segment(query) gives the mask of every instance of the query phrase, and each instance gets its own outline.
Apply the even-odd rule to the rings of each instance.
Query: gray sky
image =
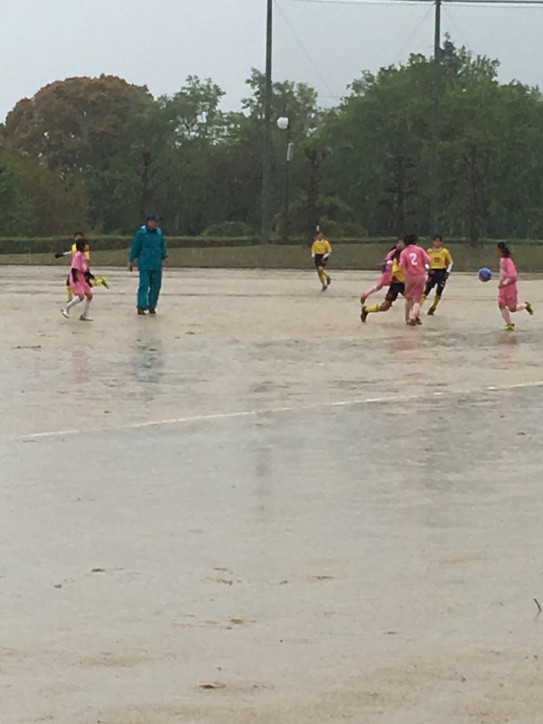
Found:
[[[144,85],[155,95],[175,93],[189,74],[212,78],[227,94],[222,107],[236,111],[247,92],[245,81],[252,67],[264,68],[265,16],[266,0],[1,0],[0,17],[3,31],[0,46],[0,64],[3,70],[0,91],[0,121],[21,98],[30,97],[49,82],[79,75],[116,74],[133,83]],[[410,5],[361,4],[320,4],[297,0],[274,0],[274,80],[306,81],[318,90],[321,105],[335,105],[346,92],[346,85],[365,69],[376,70],[381,66],[405,61],[410,52],[433,52],[433,4]],[[543,6],[521,7],[443,5],[442,28],[458,46],[464,44],[475,52],[501,59],[500,79],[505,82],[515,78],[527,84],[543,86],[543,57],[540,29],[543,23]]]

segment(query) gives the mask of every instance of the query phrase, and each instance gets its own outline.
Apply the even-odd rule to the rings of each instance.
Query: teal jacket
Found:
[[[161,228],[153,229],[149,228],[145,225],[142,225],[135,234],[130,250],[129,261],[132,262],[137,259],[139,269],[156,270],[161,268],[163,260],[168,256],[164,237]]]

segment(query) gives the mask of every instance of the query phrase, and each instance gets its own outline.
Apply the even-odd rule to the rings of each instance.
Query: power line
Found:
[[[333,92],[308,51],[307,50],[293,27],[284,13],[276,0],[274,0],[275,6],[293,35],[301,50],[304,54],[328,92],[330,97],[333,97]]]
[[[330,5],[349,5],[354,6],[371,5],[375,6],[396,5],[401,5],[434,4],[436,0],[287,0],[285,1],[300,3]],[[543,5],[543,0],[442,0],[442,4],[450,4],[466,6],[473,5],[485,6],[500,5],[511,7],[523,7]]]

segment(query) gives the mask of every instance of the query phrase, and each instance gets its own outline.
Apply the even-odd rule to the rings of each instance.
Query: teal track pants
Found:
[[[137,299],[137,306],[146,310],[150,308],[155,308],[157,305],[161,287],[162,277],[162,269],[151,270],[145,269],[139,269],[139,283]]]

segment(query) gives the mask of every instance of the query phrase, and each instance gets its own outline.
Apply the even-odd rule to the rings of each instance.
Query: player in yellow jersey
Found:
[[[324,236],[322,231],[319,230],[311,247],[311,254],[314,260],[319,279],[322,285],[322,291],[326,291],[332,281],[326,269],[327,262],[332,250],[331,244]]]
[[[428,272],[428,278],[421,302],[421,307],[435,285],[436,291],[433,303],[427,313],[430,316],[434,315],[436,309],[441,299],[445,285],[453,266],[453,259],[448,249],[443,246],[443,239],[441,235],[436,235],[432,242],[432,247],[427,250],[430,257],[430,268]]]
[[[362,306],[361,317],[361,322],[365,323],[367,318],[368,314],[376,312],[384,312],[388,310],[396,300],[399,294],[404,295],[405,287],[405,270],[399,266],[399,257],[405,246],[403,239],[399,239],[396,244],[396,251],[391,260],[392,262],[391,281],[384,301],[370,306]]]
[[[84,234],[80,231],[74,233],[73,242],[69,251],[61,252],[57,252],[55,255],[56,258],[69,255],[73,258],[77,251],[77,241],[84,238]],[[95,277],[91,276],[88,280],[89,285],[93,287],[98,285],[102,285],[107,289],[111,288],[106,277]],[[69,275],[68,277],[66,285],[68,300],[69,303],[73,298],[73,293],[69,281]],[[90,251],[88,250],[83,253],[88,260],[90,260]]]

